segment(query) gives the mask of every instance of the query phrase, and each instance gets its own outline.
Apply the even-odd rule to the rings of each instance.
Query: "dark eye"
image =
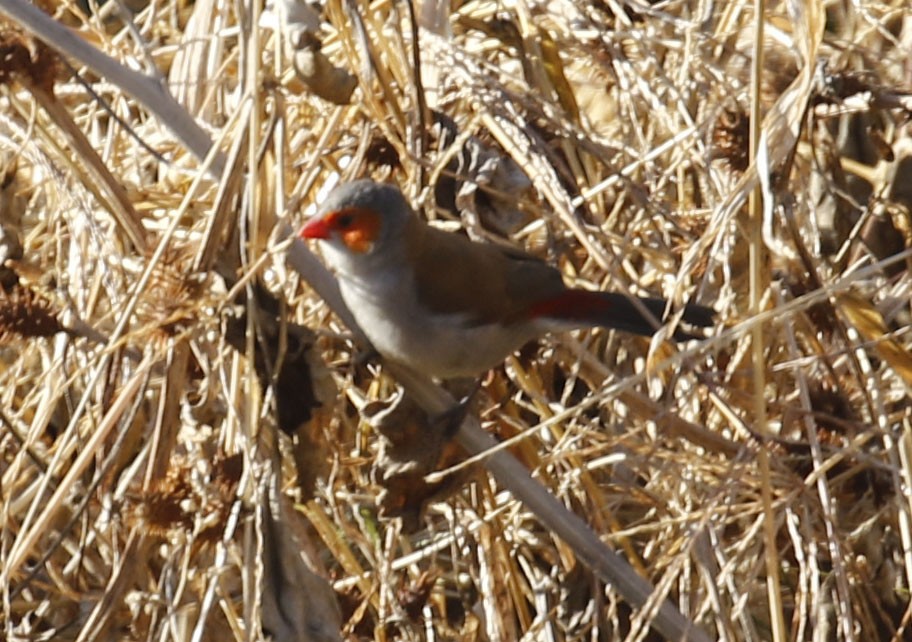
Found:
[[[353,224],[354,220],[354,216],[350,214],[344,214],[337,217],[335,221],[338,228],[345,229],[349,228]]]

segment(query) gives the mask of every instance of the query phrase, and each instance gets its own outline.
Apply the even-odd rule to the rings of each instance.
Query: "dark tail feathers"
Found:
[[[601,292],[571,289],[554,298],[535,306],[533,315],[570,323],[582,327],[602,326],[648,337],[653,335],[662,320],[668,302],[658,298],[641,298],[613,292]],[[683,322],[691,326],[702,327],[711,327],[714,323],[714,309],[705,306],[689,303],[685,308],[682,318]],[[679,327],[674,334],[674,338],[679,341],[697,338],[701,338],[701,335],[691,333]],[[635,297],[650,315],[644,316],[640,308],[632,301]]]

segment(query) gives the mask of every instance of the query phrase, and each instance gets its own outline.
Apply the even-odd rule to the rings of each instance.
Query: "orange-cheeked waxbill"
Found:
[[[549,332],[600,326],[650,337],[655,331],[655,321],[642,314],[628,294],[567,288],[558,269],[526,253],[479,242],[431,226],[417,216],[396,186],[360,179],[337,187],[323,204],[318,215],[307,222],[298,234],[304,239],[321,239],[324,259],[337,275],[344,301],[375,348],[384,358],[399,362],[419,372],[441,379],[477,376],[495,366],[526,343]],[[692,304],[686,306],[682,319],[693,326],[710,326],[713,322],[713,309]],[[665,313],[666,301],[656,298],[638,298],[647,311],[658,320]],[[680,331],[674,336],[683,340],[692,336]]]

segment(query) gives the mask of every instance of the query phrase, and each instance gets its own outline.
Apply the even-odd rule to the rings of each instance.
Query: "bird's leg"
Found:
[[[459,401],[443,412],[433,417],[429,417],[429,421],[433,427],[440,430],[445,439],[449,440],[455,435],[465,418],[471,403],[482,386],[482,378],[476,378],[470,388],[467,394],[461,398]]]
[[[378,351],[371,346],[364,349],[357,348],[352,352],[351,363],[352,367],[357,368],[363,366],[376,359],[380,356]]]

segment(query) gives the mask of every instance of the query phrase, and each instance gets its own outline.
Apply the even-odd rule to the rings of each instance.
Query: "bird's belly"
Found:
[[[522,326],[494,324],[468,324],[462,315],[440,315],[429,313],[416,301],[403,296],[401,287],[397,293],[381,298],[358,289],[343,287],[343,295],[353,314],[375,349],[384,357],[404,364],[419,372],[441,379],[476,376],[497,365],[532,337]]]

